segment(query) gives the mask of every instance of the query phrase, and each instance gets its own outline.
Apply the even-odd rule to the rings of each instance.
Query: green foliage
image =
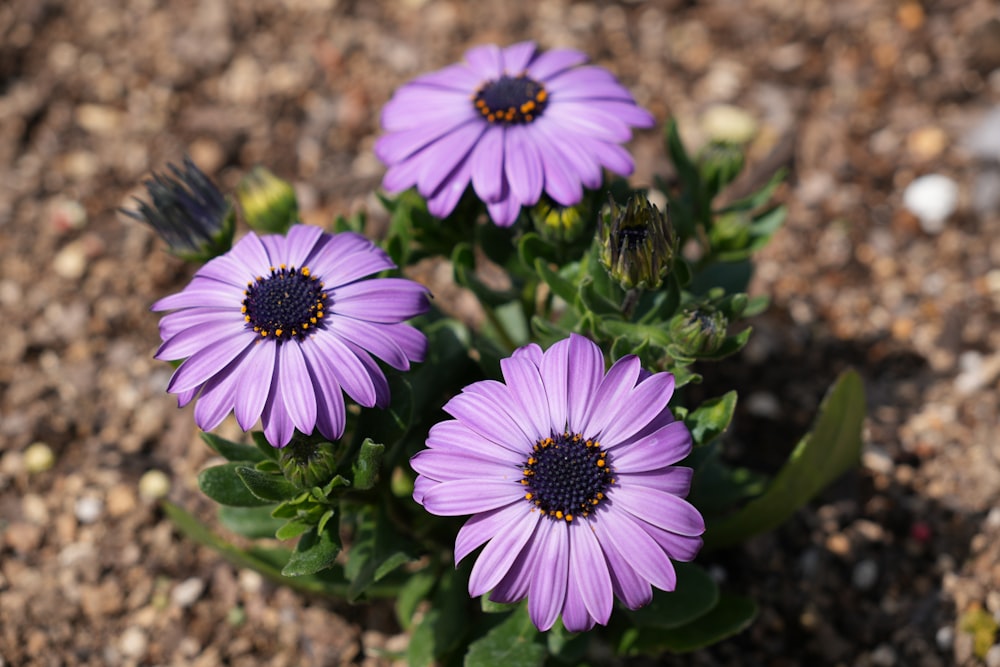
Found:
[[[502,622],[492,628],[483,636],[470,644],[464,663],[465,667],[492,667],[498,665],[513,667],[539,667],[544,663],[547,652],[545,646],[540,643],[541,635],[532,623],[528,613],[526,604],[520,604]]]
[[[736,544],[758,533],[773,529],[785,521],[799,508],[831,482],[859,462],[862,443],[861,434],[865,412],[864,388],[860,376],[853,370],[842,374],[830,389],[819,410],[819,415],[813,428],[798,444],[786,463],[760,497],[756,498],[734,514],[710,525],[705,537],[707,546],[720,547]]]

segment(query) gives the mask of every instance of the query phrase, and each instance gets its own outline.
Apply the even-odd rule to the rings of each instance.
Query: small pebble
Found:
[[[987,652],[985,658],[985,663],[987,667],[1000,667],[1000,644],[994,644]]]
[[[51,449],[47,444],[40,442],[35,442],[28,446],[24,452],[23,463],[27,471],[32,474],[46,471],[52,468],[55,460],[55,457]]]
[[[196,577],[191,577],[180,583],[174,588],[171,594],[171,602],[176,606],[183,608],[189,607],[197,601],[204,591],[205,585],[203,581]]]
[[[953,645],[955,636],[954,629],[951,625],[945,625],[938,629],[935,635],[935,639],[938,649],[943,652],[947,652],[951,650]]]
[[[929,174],[916,179],[909,184],[903,194],[903,203],[906,208],[917,217],[924,232],[935,235],[943,231],[947,219],[955,211],[958,201],[958,186],[954,181],[946,176],[938,174]]]
[[[733,105],[719,104],[711,107],[705,111],[701,121],[702,129],[710,140],[731,142],[740,144],[749,142],[757,132],[757,124],[754,118],[747,112]]]
[[[171,485],[169,477],[161,470],[150,470],[143,474],[139,481],[138,486],[139,496],[144,500],[149,501],[153,501],[161,499],[167,496],[170,490]]]
[[[754,416],[774,420],[778,420],[782,413],[780,401],[775,395],[769,392],[762,391],[758,391],[750,394],[747,398],[746,406],[749,413]]]
[[[894,649],[889,644],[880,644],[872,651],[871,656],[872,664],[878,667],[891,667],[897,663],[897,655]]]
[[[80,241],[74,241],[67,244],[54,258],[52,268],[57,275],[68,280],[78,280],[83,276],[87,268],[88,263],[85,249],[83,245]]]
[[[92,496],[84,496],[76,501],[74,508],[76,517],[80,523],[87,524],[92,523],[99,518],[104,508],[103,503],[100,499]]]
[[[126,629],[123,633],[120,639],[120,649],[123,655],[130,658],[138,659],[144,656],[147,650],[148,644],[148,640],[144,631],[140,627],[133,626]]]
[[[884,449],[874,445],[869,445],[862,454],[862,462],[864,467],[874,472],[889,476],[893,471],[895,465],[891,457]]]
[[[865,559],[856,564],[852,574],[852,582],[855,587],[860,590],[869,590],[874,586],[878,578],[878,564],[873,560],[869,559]]]

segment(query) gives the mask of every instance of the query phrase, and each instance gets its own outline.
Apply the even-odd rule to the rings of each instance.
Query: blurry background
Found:
[[[704,368],[706,396],[737,387],[742,399],[727,455],[772,471],[806,428],[825,387],[847,364],[857,366],[866,380],[870,411],[863,465],[778,531],[735,551],[707,555],[703,562],[727,585],[760,601],[761,617],[747,632],[706,652],[662,660],[670,665],[975,665],[1000,665],[995,619],[1000,618],[1000,344],[1000,7],[992,0],[802,0],[726,0],[639,2],[372,0],[5,0],[0,12],[0,665],[385,665],[406,642],[385,606],[354,607],[299,597],[184,540],[136,488],[143,472],[159,468],[172,480],[171,500],[208,515],[194,478],[210,452],[196,437],[192,416],[164,392],[171,367],[150,358],[159,341],[152,301],[183,286],[190,274],[146,228],[119,215],[148,173],[188,155],[227,192],[257,162],[297,185],[304,220],[319,225],[362,208],[381,216],[374,196],[383,169],[371,153],[381,108],[396,87],[419,73],[449,65],[474,43],[523,41],[581,49],[612,71],[660,121],[675,115],[691,150],[716,133],[752,124],[755,135],[741,188],[756,184],[778,164],[792,171],[779,197],[791,208],[788,223],[760,257],[752,290],[773,296],[773,307],[753,323],[758,331],[741,357]],[[669,172],[658,128],[635,137],[636,186]],[[945,190],[903,195],[915,178],[940,173],[958,186],[950,215]],[[40,441],[56,454],[52,469],[34,473],[25,449]],[[443,291],[442,302],[463,310],[462,295]],[[970,622],[981,629],[976,658]]]

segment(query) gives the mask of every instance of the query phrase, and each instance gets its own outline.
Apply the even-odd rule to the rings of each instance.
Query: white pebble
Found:
[[[856,564],[852,574],[852,582],[855,587],[860,590],[869,590],[874,586],[878,578],[878,565],[874,560],[866,559]]]
[[[987,652],[985,658],[985,663],[987,667],[1000,667],[1000,644],[994,644]]]
[[[57,275],[68,280],[79,280],[84,274],[87,267],[87,258],[83,244],[79,241],[73,241],[66,245],[54,258],[52,268]]]
[[[871,654],[871,660],[873,664],[879,667],[891,667],[896,664],[897,658],[895,650],[889,644],[879,644]]]
[[[119,644],[122,654],[127,657],[135,659],[139,659],[145,655],[148,645],[148,640],[143,630],[135,625],[126,629],[122,635]]]
[[[938,647],[943,653],[951,650],[954,642],[954,628],[948,624],[938,629],[935,636],[935,640]]]
[[[951,179],[946,176],[938,174],[931,174],[917,178],[909,184],[903,194],[903,205],[919,219],[921,227],[927,234],[937,234],[943,231],[945,221],[955,211],[958,201],[958,185]]]
[[[769,392],[762,391],[758,391],[749,395],[746,400],[746,406],[749,413],[754,416],[774,420],[779,419],[782,413],[780,401],[775,395]]]
[[[893,472],[895,465],[890,455],[883,449],[874,445],[868,445],[862,453],[862,462],[865,468],[877,473],[888,475]]]
[[[103,511],[103,502],[98,498],[91,496],[85,496],[77,500],[75,504],[75,513],[76,517],[81,523],[86,524],[92,523],[98,519]]]
[[[196,602],[204,590],[205,583],[197,577],[191,577],[180,583],[174,588],[171,594],[171,600],[174,605],[183,608],[189,607]]]

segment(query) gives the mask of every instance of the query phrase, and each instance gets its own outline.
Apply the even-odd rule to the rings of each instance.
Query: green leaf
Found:
[[[374,486],[380,471],[381,463],[385,448],[384,444],[372,442],[371,438],[366,438],[363,443],[355,461],[352,465],[353,485],[354,489],[366,490]]]
[[[275,460],[279,458],[281,450],[271,445],[267,440],[263,432],[259,431],[253,431],[250,436],[260,452],[264,453],[266,457]]]
[[[274,502],[254,495],[238,475],[237,470],[246,467],[246,462],[231,462],[208,468],[198,474],[198,483],[203,493],[220,504],[241,507],[251,507],[269,505]]]
[[[441,658],[461,644],[468,629],[470,616],[467,606],[468,598],[465,590],[468,574],[468,565],[458,570],[448,568],[442,573],[432,601],[431,608],[413,631],[407,651],[407,662],[410,667],[427,667]]]
[[[237,466],[236,473],[253,495],[263,500],[271,502],[279,502],[287,500],[299,495],[300,491],[296,486],[281,476],[260,471],[255,468],[247,466]]]
[[[536,259],[534,265],[536,272],[541,279],[548,285],[552,292],[569,304],[575,304],[577,296],[577,289],[573,284],[559,273],[551,269],[546,262],[541,259]]]
[[[530,619],[526,604],[522,603],[508,618],[493,628],[483,637],[470,644],[464,663],[465,667],[493,667],[500,665],[507,667],[539,667],[544,663],[547,652],[545,647],[539,641],[541,635]]]
[[[300,536],[315,526],[311,523],[296,519],[292,519],[278,528],[274,533],[274,537],[280,540],[288,540]]]
[[[255,446],[237,443],[222,438],[216,435],[202,431],[200,435],[207,444],[220,455],[230,461],[247,461],[258,462],[263,460],[267,457]]]
[[[380,580],[396,568],[415,559],[413,555],[415,549],[408,539],[399,534],[390,519],[381,508],[377,511],[367,506],[357,512],[356,516],[357,524],[356,531],[345,568],[345,574],[351,582],[347,595],[348,601],[353,601],[360,597],[368,586]]]
[[[703,445],[712,441],[728,428],[732,420],[737,400],[737,391],[729,391],[721,397],[705,400],[698,408],[687,415],[684,420],[686,425],[691,432],[695,445]]]
[[[863,383],[856,371],[848,370],[841,375],[831,388],[822,403],[813,429],[802,438],[785,464],[763,494],[732,515],[714,524],[710,524],[705,535],[706,547],[717,548],[736,544],[755,534],[771,530],[783,523],[823,488],[846,471],[858,464],[862,445],[861,433],[865,412],[865,399]]]
[[[522,236],[518,244],[518,256],[524,266],[528,268],[534,268],[537,261],[555,261],[558,253],[556,248],[549,242],[534,232],[528,232]]]
[[[326,529],[321,532],[314,528],[303,535],[281,572],[283,576],[291,577],[314,574],[322,570],[332,567],[341,548],[339,537],[336,533],[336,526],[328,525]]]
[[[674,563],[677,577],[677,588],[672,592],[656,590],[650,604],[635,610],[626,612],[636,625],[642,628],[670,629],[682,626],[707,613],[716,606],[719,600],[719,592],[717,584],[702,568],[690,563]]]
[[[271,507],[244,507],[220,506],[218,512],[221,523],[228,529],[243,536],[254,539],[269,538],[273,537],[276,531],[284,522],[271,516]]]
[[[437,580],[437,574],[429,568],[412,574],[401,588],[395,602],[395,608],[397,619],[404,630],[410,629],[413,616],[419,603],[429,595]]]
[[[769,201],[786,176],[786,170],[782,168],[777,171],[772,177],[761,189],[745,198],[735,201],[719,211],[718,214],[723,214],[737,212],[751,211],[759,208]]]
[[[722,592],[716,605],[709,612],[682,626],[670,629],[643,629],[639,631],[638,637],[628,648],[629,654],[654,654],[665,651],[676,653],[685,653],[709,646],[738,633],[748,627],[757,614],[756,604],[750,599],[728,593]]]

